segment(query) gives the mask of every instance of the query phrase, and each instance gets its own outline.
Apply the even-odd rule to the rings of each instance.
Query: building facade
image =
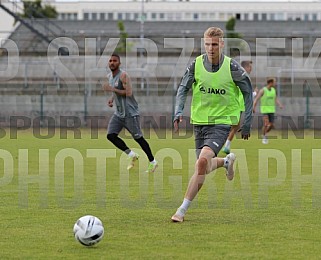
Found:
[[[125,20],[164,21],[225,21],[234,16],[237,20],[246,21],[289,21],[287,20],[317,21],[321,20],[321,1],[315,1],[244,1],[240,0],[238,1],[189,1],[185,2],[179,1],[105,1],[52,2],[50,3],[55,6],[59,14],[59,19],[64,20]]]
[[[128,0],[82,1],[65,1],[43,0],[43,4],[49,4],[55,7],[59,14],[58,19],[67,21],[72,20],[118,21],[120,20],[135,21],[201,21],[219,21],[223,22],[233,17],[241,21],[292,21],[296,20],[307,21],[321,21],[321,0],[308,0],[304,1],[290,0],[276,0],[262,1],[247,0],[205,1],[191,0],[187,1],[173,0],[146,0],[144,1]],[[4,10],[0,9],[0,38],[6,38],[14,28],[14,18],[7,14]],[[1,4],[15,13],[21,13],[23,9],[23,5],[21,1],[17,0],[1,0]]]

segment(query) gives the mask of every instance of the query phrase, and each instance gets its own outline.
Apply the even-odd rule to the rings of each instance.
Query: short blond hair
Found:
[[[204,38],[207,37],[217,37],[222,38],[224,37],[224,33],[223,30],[217,27],[211,27],[207,29],[204,33]]]

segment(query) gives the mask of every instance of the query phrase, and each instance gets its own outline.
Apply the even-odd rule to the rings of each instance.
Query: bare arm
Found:
[[[276,100],[276,104],[280,107],[278,108],[283,109],[283,105],[282,104],[276,96],[275,102]]]
[[[120,79],[123,85],[124,90],[115,89],[115,91],[114,92],[120,95],[127,96],[132,96],[132,88],[131,81],[129,75],[125,72],[123,72],[120,77]]]
[[[257,102],[258,102],[261,97],[262,97],[264,93],[264,89],[261,89],[256,96],[256,97],[253,104],[253,113],[255,113],[256,109]]]

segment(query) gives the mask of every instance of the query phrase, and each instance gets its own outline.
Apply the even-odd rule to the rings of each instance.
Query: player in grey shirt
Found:
[[[118,148],[126,153],[129,157],[129,163],[128,170],[132,168],[139,156],[128,147],[122,139],[118,136],[121,130],[125,128],[129,131],[134,139],[141,147],[146,154],[150,162],[148,168],[147,172],[154,172],[157,167],[157,162],[152,153],[148,143],[144,138],[140,126],[140,119],[138,105],[132,92],[132,88],[130,78],[128,74],[120,68],[120,58],[118,54],[112,54],[108,64],[111,72],[108,76],[108,82],[102,86],[105,91],[112,92],[112,96],[108,101],[108,106],[113,107],[114,100],[116,105],[116,109],[114,114],[110,120],[107,133],[107,139],[113,143]]]

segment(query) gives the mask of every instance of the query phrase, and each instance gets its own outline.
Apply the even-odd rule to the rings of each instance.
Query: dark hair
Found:
[[[253,63],[252,62],[251,60],[250,60],[245,60],[241,62],[241,66],[244,67],[248,66]]]
[[[267,80],[267,84],[269,84],[275,81],[275,78],[268,78]]]
[[[112,56],[117,57],[120,62],[120,56],[116,53],[112,53],[111,56],[112,58]]]

